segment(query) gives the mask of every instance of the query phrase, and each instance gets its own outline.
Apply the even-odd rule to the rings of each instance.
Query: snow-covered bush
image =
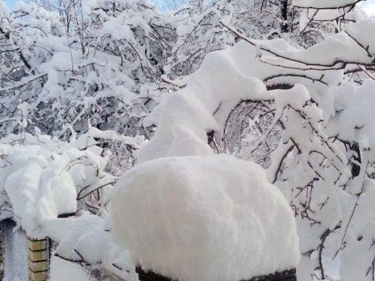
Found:
[[[49,236],[45,225],[47,221],[56,219],[60,216],[75,215],[77,211],[86,210],[99,215],[106,213],[106,206],[110,197],[115,178],[104,171],[108,159],[104,158],[97,154],[101,149],[95,146],[94,140],[84,136],[74,143],[67,144],[58,142],[45,135],[40,135],[36,137],[26,134],[22,140],[23,144],[19,144],[19,136],[10,136],[2,141],[0,145],[1,157],[1,165],[0,176],[1,180],[0,191],[2,195],[0,199],[1,217],[10,216],[32,237],[40,237]],[[82,149],[82,144],[87,145]]]
[[[11,135],[1,140],[0,149],[0,160],[1,164],[0,175],[0,220],[11,218],[17,223],[17,227],[23,228],[29,237],[38,238],[48,237],[57,243],[57,248],[53,251],[54,259],[59,258],[82,265],[98,265],[128,280],[135,274],[128,256],[128,253],[113,243],[106,224],[107,208],[112,192],[112,185],[118,180],[104,170],[109,158],[101,156],[102,148],[98,147],[93,135],[98,136],[98,132],[91,128],[92,135],[83,135],[78,139],[69,143],[59,141],[48,136],[36,133],[36,137],[29,134],[20,135]],[[100,136],[109,138],[109,134],[105,135],[102,131]]]
[[[0,15],[1,52],[2,71],[1,84],[0,136],[5,136],[12,133],[33,132],[35,126],[44,133],[65,140],[86,133],[90,126],[103,130],[111,130],[129,136],[144,135],[148,133],[142,126],[142,120],[159,101],[163,85],[159,84],[162,67],[166,58],[171,52],[170,44],[174,41],[174,30],[168,18],[159,16],[158,12],[147,2],[132,1],[124,2],[120,1],[113,7],[106,2],[95,2],[85,1],[80,8],[73,5],[63,13],[58,9],[49,11],[33,3],[19,4],[13,13],[4,13]],[[104,143],[108,147],[112,143]]]
[[[198,71],[187,80],[187,87],[173,95],[145,121],[158,126],[155,136],[138,154],[138,159],[142,162],[161,157],[187,155],[209,155],[214,153],[207,143],[216,138],[218,146],[231,123],[231,111],[238,106],[261,104],[263,113],[256,115],[243,115],[251,119],[248,124],[259,124],[259,118],[264,118],[264,114],[269,114],[269,121],[264,123],[254,139],[247,142],[248,150],[239,155],[251,159],[258,149],[272,138],[271,145],[280,140],[276,150],[270,155],[271,165],[268,170],[269,179],[281,189],[293,208],[297,219],[303,257],[298,273],[301,280],[317,279],[322,280],[331,274],[327,259],[332,258],[340,270],[341,280],[350,280],[356,276],[362,280],[373,280],[372,273],[373,248],[369,241],[373,241],[371,208],[368,204],[373,190],[372,124],[373,88],[373,40],[374,20],[361,18],[357,13],[356,23],[345,25],[344,31],[334,35],[306,50],[290,45],[284,40],[258,41],[250,39],[229,26],[232,31],[247,42],[238,43],[234,48],[208,55]],[[350,262],[355,255],[360,264]]]
[[[112,134],[117,133],[132,137],[141,135],[147,138],[149,133],[142,125],[142,120],[160,100],[162,94],[168,87],[159,83],[163,65],[171,51],[170,45],[175,40],[174,29],[168,18],[162,16],[146,1],[118,1],[113,5],[108,2],[80,2],[82,6],[69,4],[65,0],[66,10],[58,9],[53,5],[47,10],[33,3],[20,3],[12,14],[3,12],[0,16],[1,53],[2,74],[1,81],[0,137],[27,132],[33,133],[35,127],[44,133],[62,140],[75,139],[93,127],[104,131],[113,130]],[[126,142],[101,139],[102,147],[112,156],[108,168],[113,168],[112,172],[117,175],[132,165],[135,147]],[[122,164],[115,168],[112,162]]]
[[[299,260],[298,240],[293,212],[280,191],[268,182],[265,171],[256,164],[226,155],[214,155],[212,156],[168,157],[145,162],[125,173],[119,180],[115,189],[111,205],[112,232],[115,239],[122,247],[129,249],[135,262],[146,271],[150,270],[176,280],[186,281],[197,280],[229,281],[248,280],[254,277],[272,274],[295,268]]]
[[[0,137],[14,133],[22,135],[22,145],[34,145],[30,153],[38,162],[35,167],[40,170],[40,175],[48,174],[44,163],[59,168],[50,156],[55,153],[62,163],[73,161],[74,155],[82,157],[72,169],[88,164],[87,175],[96,174],[95,158],[84,158],[87,137],[79,138],[87,132],[105,149],[99,153],[112,158],[106,169],[117,175],[135,163],[133,153],[153,132],[148,129],[157,124],[155,136],[138,154],[139,163],[166,156],[211,155],[217,152],[231,153],[243,159],[256,161],[268,169],[269,180],[281,189],[293,208],[297,219],[303,257],[299,272],[300,280],[326,279],[328,258],[332,258],[340,268],[342,280],[374,280],[372,211],[374,167],[373,146],[373,115],[375,23],[373,19],[365,19],[358,7],[359,0],[219,1],[193,1],[174,15],[159,13],[147,1],[79,1],[77,6],[68,1],[58,1],[62,6],[44,5],[44,9],[32,3],[20,5],[10,14],[0,1]],[[78,151],[73,148],[50,150],[38,142],[31,142],[26,132],[34,133],[36,127],[51,136],[80,143]],[[85,242],[77,237],[78,229],[73,235],[60,231],[80,243],[64,243],[63,252],[71,259],[82,261],[84,253],[77,254],[74,249],[82,249]],[[83,180],[76,193],[95,195]],[[23,151],[8,141],[9,146],[2,144],[4,151]],[[181,89],[157,108],[152,109],[175,89]],[[223,52],[209,53],[214,50],[224,49],[242,40],[234,47]],[[3,158],[5,173],[14,168]],[[171,80],[194,72],[201,65],[195,74],[182,80]],[[1,202],[10,202],[3,192]],[[81,205],[86,207],[93,203],[91,199]],[[36,194],[32,194],[29,199],[34,203]],[[70,178],[69,170],[61,174]],[[49,196],[52,206],[55,198]],[[25,164],[22,169],[31,169]]]

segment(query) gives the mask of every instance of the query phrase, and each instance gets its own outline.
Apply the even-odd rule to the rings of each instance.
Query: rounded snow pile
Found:
[[[175,280],[186,281],[237,281],[294,268],[299,261],[298,240],[294,218],[291,209],[279,190],[267,181],[265,172],[259,165],[224,155],[194,156],[162,158],[146,162],[125,173],[118,182],[113,195],[111,210],[114,240],[122,246],[130,250],[136,263],[146,270],[150,270]]]

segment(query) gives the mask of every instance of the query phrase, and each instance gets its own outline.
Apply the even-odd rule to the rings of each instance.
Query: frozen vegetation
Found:
[[[230,281],[243,280],[289,269],[295,268],[299,260],[298,241],[293,213],[279,190],[268,182],[265,171],[256,164],[226,155],[213,155],[211,156],[188,156],[159,158],[139,165],[126,173],[119,180],[113,196],[111,208],[112,229],[115,240],[123,247],[129,249],[136,264],[140,264],[144,270],[152,270],[176,280]]]
[[[51,261],[51,281],[107,279],[96,269],[115,274],[129,281],[137,280],[135,265],[183,281],[237,281],[296,267],[298,280],[375,281],[375,171],[375,18],[369,18],[360,8],[362,0],[268,0],[168,1],[162,11],[146,0],[84,1],[35,1],[20,3],[11,11],[0,1],[0,220],[12,218],[16,225],[13,237],[11,228],[6,230],[8,237],[5,280],[24,280],[23,262],[10,253],[19,252],[25,242],[19,230],[23,229],[33,238],[49,237],[58,243]]]

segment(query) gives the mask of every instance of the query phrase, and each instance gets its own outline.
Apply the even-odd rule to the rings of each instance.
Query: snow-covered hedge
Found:
[[[115,239],[121,246],[130,250],[136,263],[142,266],[143,270],[151,270],[175,280],[188,281],[198,280],[205,281],[230,281],[247,280],[256,277],[295,268],[299,260],[298,240],[294,216],[290,207],[278,188],[268,182],[265,171],[256,164],[226,155],[207,156],[168,157],[146,162],[137,166],[124,174],[117,183],[111,206],[112,231]]]

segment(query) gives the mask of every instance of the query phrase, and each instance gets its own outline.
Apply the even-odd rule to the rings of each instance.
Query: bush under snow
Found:
[[[19,141],[16,136],[3,139],[0,145],[0,164],[2,169],[0,175],[0,192],[6,196],[0,196],[0,219],[11,217],[27,231],[28,235],[42,238],[50,234],[46,228],[48,222],[55,219],[60,215],[74,214],[81,209],[86,209],[100,214],[104,209],[112,189],[111,185],[114,181],[114,177],[103,171],[108,160],[96,154],[99,147],[94,146],[95,142],[91,138],[84,137],[72,143],[60,143],[46,136],[41,135],[37,138],[26,134],[25,141],[29,143],[25,145],[14,144]],[[82,143],[93,146],[85,150],[81,150]]]
[[[298,238],[293,214],[288,204],[279,190],[267,181],[265,171],[256,164],[225,155],[193,156],[169,157],[148,161],[128,171],[119,181],[114,191],[111,207],[112,230],[115,241],[132,252],[135,263],[141,265],[144,270],[151,270],[175,280],[188,281],[196,280],[205,281],[229,281],[246,280],[256,276],[264,275],[296,267],[299,260]]]

